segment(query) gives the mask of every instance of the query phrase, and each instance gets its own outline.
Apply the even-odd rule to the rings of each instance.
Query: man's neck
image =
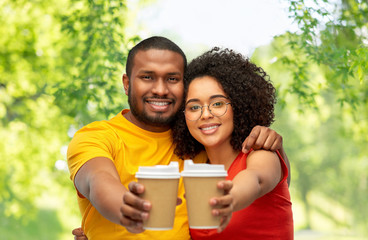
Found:
[[[170,128],[170,126],[156,126],[143,123],[134,117],[134,116],[130,111],[122,115],[128,120],[128,121],[141,128],[147,131],[154,132],[164,132],[169,130]]]

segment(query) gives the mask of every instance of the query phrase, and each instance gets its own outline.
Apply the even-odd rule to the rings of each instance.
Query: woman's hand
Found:
[[[218,182],[217,187],[222,190],[224,191],[224,196],[211,198],[210,200],[210,204],[213,208],[212,213],[213,216],[221,216],[221,220],[220,225],[217,229],[218,233],[222,232],[226,227],[230,221],[232,215],[233,209],[233,198],[229,193],[233,186],[233,185],[232,181],[226,180],[228,181],[222,181]]]

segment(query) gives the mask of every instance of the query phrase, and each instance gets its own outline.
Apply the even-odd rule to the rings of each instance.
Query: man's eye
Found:
[[[169,76],[168,81],[173,82],[177,82],[180,80],[176,77],[170,77]]]
[[[148,80],[152,79],[152,77],[150,76],[143,76],[140,78]]]

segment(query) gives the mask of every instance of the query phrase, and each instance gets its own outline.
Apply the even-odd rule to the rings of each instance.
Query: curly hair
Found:
[[[184,96],[187,96],[189,84],[196,78],[207,76],[215,78],[221,85],[224,91],[231,102],[234,114],[233,118],[234,126],[230,142],[234,150],[241,150],[243,141],[250,133],[253,127],[257,125],[270,126],[274,120],[274,105],[276,102],[276,91],[269,79],[269,77],[265,71],[240,54],[230,49],[221,49],[216,47],[211,50],[192,60],[188,66],[184,76]],[[204,146],[192,137],[186,125],[184,113],[184,102],[172,125],[173,135],[173,141],[176,145],[175,154],[182,159],[187,158],[192,158],[204,149]]]

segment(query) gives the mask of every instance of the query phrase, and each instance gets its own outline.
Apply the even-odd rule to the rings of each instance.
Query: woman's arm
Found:
[[[242,152],[247,153],[252,149],[257,150],[261,149],[273,151],[279,150],[280,153],[286,164],[289,173],[287,179],[288,186],[290,186],[291,177],[290,168],[290,163],[284,150],[283,145],[283,140],[282,136],[275,131],[267,127],[261,126],[255,126],[252,130],[250,134],[246,138],[243,143]]]
[[[290,186],[291,176],[290,163],[286,154],[283,147],[282,146],[280,150],[279,148],[279,152],[285,163],[287,167],[288,171],[287,181],[289,188]]]
[[[262,150],[257,150],[250,153],[247,158],[247,168],[237,174],[233,180],[233,186],[231,190],[230,189],[230,194],[233,198],[233,211],[240,210],[249,206],[252,202],[266,194],[274,189],[281,180],[283,176],[281,166],[280,160],[276,153],[268,151]]]

